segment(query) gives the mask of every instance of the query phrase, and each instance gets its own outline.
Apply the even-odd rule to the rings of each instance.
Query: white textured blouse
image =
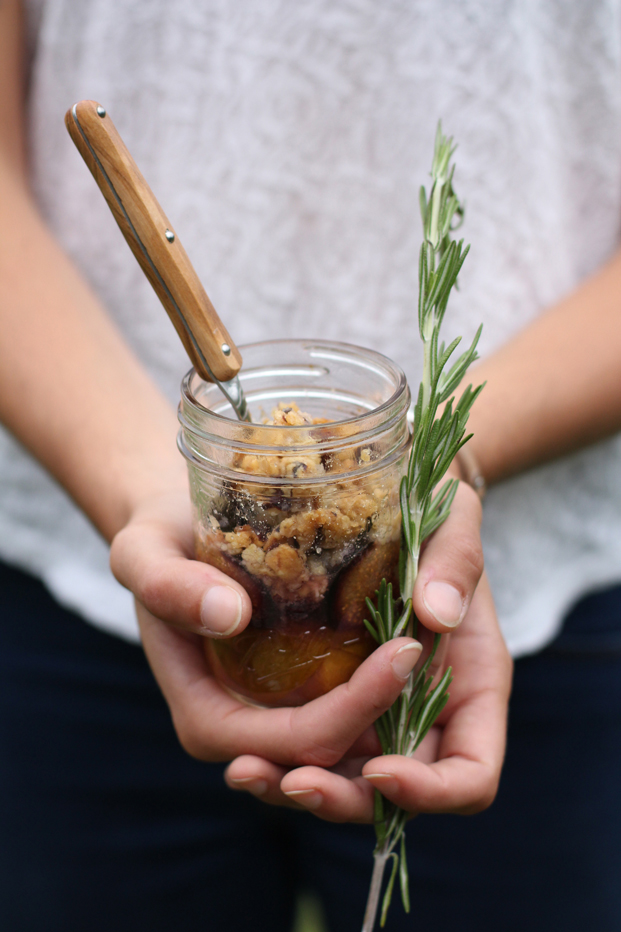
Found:
[[[421,356],[416,323],[419,185],[427,180],[437,119],[458,142],[456,186],[468,209],[463,234],[473,246],[448,312],[446,334],[470,337],[483,321],[482,354],[492,351],[607,260],[618,244],[621,215],[621,2],[617,0],[385,0],[234,0],[30,0],[29,133],[32,175],[37,201],[56,236],[94,287],[150,373],[173,402],[188,362],[170,323],[130,252],[63,126],[64,111],[79,98],[95,98],[105,105],[172,221],[237,343],[280,337],[322,337],[371,346],[400,362],[414,386],[420,378]],[[615,438],[494,487],[485,502],[484,552],[504,632],[514,655],[535,651],[553,637],[567,608],[586,590],[621,580],[621,439]],[[39,576],[59,601],[95,624],[129,639],[137,637],[131,597],[111,577],[106,546],[65,493],[7,433],[0,435],[0,557]]]

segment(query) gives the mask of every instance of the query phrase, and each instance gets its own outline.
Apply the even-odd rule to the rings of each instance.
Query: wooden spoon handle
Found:
[[[204,380],[230,381],[238,372],[243,361],[240,354],[217,314],[176,234],[104,108],[95,101],[83,100],[66,112],[65,122],[70,135],[101,190],[127,242],[167,312],[197,372]]]

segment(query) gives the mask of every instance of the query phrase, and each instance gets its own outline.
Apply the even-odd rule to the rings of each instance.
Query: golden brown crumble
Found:
[[[331,575],[373,541],[379,544],[399,539],[400,517],[396,489],[387,487],[376,477],[344,479],[322,489],[321,501],[317,495],[309,499],[308,487],[301,486],[298,495],[294,485],[284,495],[288,503],[286,510],[264,501],[264,515],[272,508],[269,527],[253,528],[247,523],[225,532],[212,514],[209,518],[209,526],[204,528],[204,545],[217,547],[224,557],[235,558],[247,573],[261,581],[276,601],[319,601],[326,591]],[[243,454],[236,459],[236,468],[250,475],[305,479],[350,470],[372,461],[372,449],[364,448],[360,450],[347,449],[324,456],[311,452],[296,455],[276,454],[269,456]],[[317,419],[300,410],[295,403],[280,403],[265,424],[290,428],[327,423],[326,419]],[[281,443],[300,443],[300,433],[283,429]],[[240,494],[248,494],[240,480]]]

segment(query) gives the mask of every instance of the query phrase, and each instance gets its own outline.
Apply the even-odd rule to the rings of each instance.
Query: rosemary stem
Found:
[[[406,563],[406,570],[404,584],[404,598],[411,598],[418,571],[418,555],[410,553],[409,552]]]
[[[481,387],[464,391],[458,403],[452,393],[470,364],[477,358],[476,348],[480,329],[470,348],[449,363],[459,340],[447,347],[438,341],[449,294],[455,283],[469,248],[451,238],[455,220],[460,221],[464,211],[453,190],[452,139],[444,136],[438,124],[432,169],[432,186],[429,197],[423,187],[420,199],[424,233],[419,262],[420,275],[418,309],[419,330],[424,354],[422,378],[415,406],[410,457],[399,490],[402,521],[399,585],[395,598],[392,584],[383,579],[377,594],[377,608],[369,605],[374,623],[368,626],[380,644],[400,634],[418,636],[418,622],[412,604],[414,586],[417,579],[421,546],[448,516],[457,486],[450,482],[438,485],[464,439],[467,415]],[[435,634],[430,654],[417,664],[397,700],[382,717],[378,729],[384,754],[412,755],[447,703],[451,669],[436,683],[431,669],[441,636]],[[378,912],[387,861],[393,865],[381,909],[382,922],[386,917],[397,877],[405,909],[409,912],[408,871],[405,848],[405,830],[408,813],[376,794],[376,833],[378,841],[362,932],[373,932]]]
[[[374,864],[363,924],[361,932],[373,932],[375,924],[386,863],[389,856],[389,850],[388,845],[386,842],[380,850],[376,850],[374,854]]]
[[[404,589],[401,595],[404,600],[412,597],[414,585],[418,574],[418,570],[420,551],[420,531],[421,527],[422,513],[417,509],[413,511],[415,516],[414,527],[414,536],[413,545],[406,558],[406,567],[404,583]]]
[[[423,337],[424,343],[424,359],[422,385],[423,387],[423,410],[427,410],[431,395],[431,337],[426,335]]]

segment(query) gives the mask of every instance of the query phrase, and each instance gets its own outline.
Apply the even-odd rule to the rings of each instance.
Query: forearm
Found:
[[[493,483],[607,437],[621,429],[621,255],[620,251],[594,276],[532,323],[499,350],[473,368],[468,378],[475,384],[487,379],[487,385],[472,410],[468,428],[474,433],[470,446],[488,483]]]
[[[3,338],[0,344],[0,419],[70,493],[108,540],[125,524],[134,505],[147,494],[183,481],[183,465],[175,447],[176,425],[174,411],[148,377],[105,314],[98,301],[47,232],[23,188],[4,184],[0,173],[0,302]]]
[[[184,483],[185,470],[175,447],[176,425],[174,412],[129,349],[96,298],[45,227],[28,190],[24,158],[22,65],[23,33],[19,0],[7,0],[0,4],[0,419],[64,487],[108,540],[124,525],[135,506],[151,493]]]

